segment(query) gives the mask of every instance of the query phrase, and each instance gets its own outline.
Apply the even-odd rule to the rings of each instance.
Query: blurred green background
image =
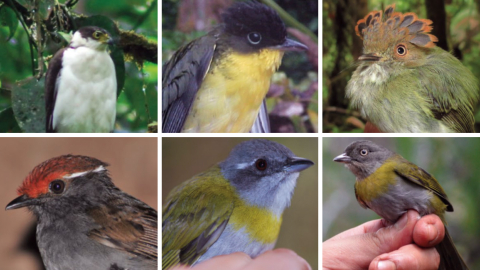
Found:
[[[343,153],[346,147],[351,143],[358,140],[370,140],[395,152],[424,169],[437,179],[445,191],[454,209],[454,212],[446,212],[446,218],[448,225],[448,229],[459,251],[471,269],[480,269],[480,218],[480,206],[478,200],[478,194],[480,194],[480,182],[477,178],[480,174],[480,138],[323,138],[323,239],[325,240],[341,232],[370,220],[380,218],[372,211],[361,207],[356,200],[354,190],[355,176],[342,164],[333,162],[333,158]]]
[[[283,222],[277,243],[275,248],[289,248],[307,260],[313,269],[318,269],[318,145],[318,138],[268,138],[268,139],[282,144],[289,148],[295,155],[312,160],[315,165],[301,172],[292,199],[290,208],[286,209],[283,216]],[[231,150],[239,143],[250,138],[162,138],[162,203],[172,188],[227,158]]]
[[[17,83],[32,76],[32,65],[28,38],[23,28],[10,7],[1,4],[5,1],[0,1],[0,114],[0,132],[22,132],[16,122],[11,109],[12,103],[11,97]],[[157,64],[145,61],[143,67],[139,67],[136,63],[125,61],[125,83],[123,89],[118,98],[115,132],[146,132],[148,124],[158,119],[158,98],[157,91],[158,71]],[[72,13],[81,14],[87,16],[102,15],[117,23],[120,30],[132,30],[136,33],[143,36],[150,42],[156,42],[158,34],[158,13],[157,0],[127,0],[105,1],[92,1],[80,0],[72,9]],[[49,12],[54,10],[53,6],[65,4],[67,0],[42,0],[40,4],[39,13],[43,20],[47,18]],[[44,48],[43,57],[51,56],[60,48],[66,46],[66,43],[56,43],[49,39]],[[14,0],[31,11],[34,1]],[[24,90],[28,91],[39,87],[39,92],[43,94],[43,81],[40,81],[39,86]],[[37,62],[37,51],[33,49],[33,56]],[[12,29],[15,29],[13,37],[9,39]],[[67,34],[60,31],[57,31],[63,35]]]
[[[305,44],[309,49],[305,52],[287,52],[283,58],[279,71],[273,76],[272,83],[267,98],[267,104],[272,132],[318,132],[318,5],[318,1],[312,0],[297,1],[289,0],[260,0],[258,1],[276,8],[287,28],[293,28],[293,32],[289,31],[288,36]],[[162,63],[168,61],[176,50],[194,39],[207,34],[214,26],[218,25],[221,19],[220,15],[224,9],[239,1],[229,0],[168,0],[162,2]],[[292,17],[286,18],[282,13],[287,14]]]
[[[322,96],[323,104],[323,132],[363,132],[365,121],[358,111],[352,110],[349,106],[349,102],[345,97],[346,86],[356,66],[356,62],[362,51],[362,41],[355,33],[354,29],[358,20],[362,19],[370,12],[376,10],[384,10],[386,6],[396,3],[395,10],[403,13],[414,12],[422,19],[427,18],[433,21],[433,34],[439,38],[437,45],[456,56],[465,66],[471,70],[476,77],[480,77],[480,0],[345,0],[324,0],[322,8],[323,32],[323,74]],[[475,129],[480,132],[480,111],[477,104]],[[441,15],[444,10],[446,15]]]

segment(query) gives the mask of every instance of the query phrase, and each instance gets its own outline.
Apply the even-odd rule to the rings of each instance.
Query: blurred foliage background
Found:
[[[283,58],[282,64],[279,70],[273,77],[273,81],[267,96],[267,104],[272,132],[318,132],[318,1],[311,0],[301,1],[289,0],[259,0],[263,3],[272,7],[277,10],[288,28],[289,35],[303,43],[310,49],[306,52],[288,52]],[[192,40],[204,35],[220,22],[220,13],[236,1],[232,0],[167,0],[162,2],[162,62],[169,60],[175,51]],[[288,18],[284,15],[289,14],[292,18]],[[305,30],[299,30],[299,26]]]
[[[478,201],[478,194],[480,194],[480,182],[477,177],[480,173],[480,167],[478,162],[480,158],[480,138],[323,138],[323,239],[325,240],[341,232],[370,220],[380,218],[372,211],[361,207],[356,200],[354,190],[355,176],[342,164],[333,162],[333,158],[343,153],[346,147],[351,143],[357,140],[370,140],[395,152],[424,169],[437,179],[445,191],[454,209],[454,212],[446,212],[446,218],[450,234],[463,258],[471,269],[480,269],[480,218],[480,205]]]
[[[283,144],[291,150],[295,155],[312,160],[316,164],[301,172],[291,202],[291,206],[284,211],[282,228],[275,248],[288,248],[293,250],[302,257],[306,259],[313,269],[319,269],[318,264],[318,152],[318,138],[269,138],[269,140]],[[249,140],[249,138],[162,138],[162,202],[165,202],[166,196],[174,187],[227,158],[231,150],[242,141]]]
[[[158,81],[156,44],[158,28],[157,24],[158,18],[157,0],[126,0],[104,1],[68,0],[46,0],[38,1],[16,0],[0,0],[0,132],[44,132],[44,77],[46,70],[44,65],[56,51],[68,44],[68,32],[83,25],[96,25],[107,29],[118,42],[111,50],[117,72],[117,81],[121,88],[118,96],[115,132],[147,132],[147,124],[157,122],[158,108],[157,81]],[[38,35],[38,22],[42,22],[42,34]],[[129,30],[135,31],[127,37]],[[138,55],[142,50],[146,55]],[[39,35],[43,40],[39,43]]]
[[[355,33],[354,29],[357,21],[365,17],[371,10],[384,10],[386,6],[396,3],[396,11],[403,12],[414,12],[421,18],[427,18],[433,21],[433,29],[432,33],[438,37],[437,46],[453,53],[467,67],[471,70],[476,77],[480,77],[480,63],[479,59],[480,51],[480,0],[332,0],[324,0],[322,17],[323,23],[323,81],[322,89],[323,105],[323,132],[363,132],[365,121],[358,112],[349,108],[349,102],[345,97],[346,85],[356,67],[356,62],[362,51],[362,41]],[[476,131],[480,132],[480,111],[477,107],[476,114]]]

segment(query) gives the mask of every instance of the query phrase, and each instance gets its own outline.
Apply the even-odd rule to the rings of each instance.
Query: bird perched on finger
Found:
[[[100,27],[88,26],[79,29],[75,32],[69,46],[58,51],[49,63],[45,81],[46,127],[46,132],[59,132],[63,133],[72,132],[78,133],[89,132],[113,132],[116,113],[117,84],[115,68],[113,61],[108,52],[108,45],[113,44],[113,40],[108,32]]]
[[[168,269],[178,264],[194,265],[215,256],[239,252],[244,252],[253,258],[273,248],[279,233],[284,209],[290,205],[290,201],[298,178],[301,171],[313,165],[313,161],[295,156],[289,149],[282,145],[268,140],[259,139],[242,142],[233,149],[227,159],[174,188],[167,197],[164,204],[162,216],[162,269]]]
[[[355,193],[358,202],[364,208],[370,208],[390,224],[394,224],[399,218],[409,210],[414,209],[422,216],[430,214],[437,214],[446,226],[445,212],[453,212],[453,207],[443,189],[435,178],[426,171],[395,153],[370,141],[357,141],[352,143],[345,149],[344,153],[334,158],[334,161],[343,163],[356,176]],[[446,227],[445,228],[445,238],[436,248],[441,258],[439,270],[469,269],[456,249]]]
[[[252,127],[256,118],[260,115],[259,120],[260,130],[269,132],[268,116],[265,112],[266,108],[263,102],[269,88],[271,77],[281,64],[281,60],[285,51],[293,51],[307,49],[305,45],[287,38],[286,28],[276,11],[265,5],[255,1],[235,3],[221,15],[223,23],[206,35],[195,40],[179,49],[164,65],[162,69],[162,128],[163,132],[248,132]]]
[[[359,57],[360,63],[349,82],[346,91],[352,107],[357,108],[365,118],[383,132],[474,132],[474,110],[479,98],[479,86],[478,81],[469,69],[464,66],[460,61],[449,53],[436,46],[437,39],[434,35],[430,34],[432,21],[425,19],[419,19],[416,14],[395,12],[395,4],[386,8],[385,12],[379,11],[372,11],[364,19],[359,20],[355,28],[356,33],[363,41],[363,55]]]
[[[76,270],[80,269],[101,270],[157,269],[157,212],[146,204],[120,190],[113,184],[106,168],[108,164],[94,158],[83,156],[66,155],[50,159],[35,167],[26,178],[18,190],[19,196],[7,205],[6,210],[16,209],[26,207],[37,217],[36,239],[42,259],[47,270]]]

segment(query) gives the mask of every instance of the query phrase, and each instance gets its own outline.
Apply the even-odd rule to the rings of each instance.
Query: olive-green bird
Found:
[[[263,132],[269,132],[268,116],[263,101],[269,88],[272,75],[280,65],[284,52],[288,50],[305,50],[306,46],[298,42],[286,38],[287,34],[284,23],[273,9],[256,1],[235,3],[221,15],[223,23],[207,34],[191,42],[178,50],[162,68],[162,132],[249,132],[258,116],[257,126]]]
[[[359,20],[355,29],[358,36],[363,39],[363,55],[359,57],[360,63],[347,86],[347,96],[350,100],[352,107],[359,109],[362,115],[382,131],[403,133],[410,132],[474,132],[474,109],[478,102],[479,96],[479,83],[470,70],[463,65],[458,59],[435,45],[437,39],[434,35],[430,34],[432,21],[425,19],[420,19],[413,13],[394,12],[395,4],[387,7],[384,14],[380,11],[374,11],[370,13],[363,19]]]
[[[392,225],[404,214],[411,209],[415,210],[422,216],[435,213],[446,224],[444,215],[446,211],[452,212],[453,208],[445,192],[436,179],[426,171],[395,153],[370,141],[357,141],[352,143],[346,148],[344,153],[334,158],[334,161],[344,163],[349,170],[356,176],[355,193],[357,200],[362,207],[371,209]],[[446,227],[445,228],[445,236],[442,242],[436,246],[441,259],[439,270],[446,270],[469,269],[456,249]]]
[[[164,205],[162,215],[162,269],[166,270],[178,264],[193,265],[219,255],[230,254],[236,252],[244,252],[250,256],[255,257],[273,248],[277,239],[282,221],[283,211],[289,206],[300,172],[313,165],[313,161],[295,156],[288,148],[278,143],[261,139],[244,141],[234,148],[227,159],[197,175],[173,189],[169,194]]]

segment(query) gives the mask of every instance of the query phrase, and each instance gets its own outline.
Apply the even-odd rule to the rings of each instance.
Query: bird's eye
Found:
[[[93,33],[93,37],[96,39],[100,38],[101,34],[101,32],[100,31],[96,31]]]
[[[360,155],[365,156],[368,154],[368,150],[367,149],[363,149],[361,150],[360,151]]]
[[[252,32],[247,35],[248,40],[251,44],[255,45],[259,44],[262,38],[262,37],[259,33],[255,32]]]
[[[267,168],[267,164],[266,160],[262,159],[258,159],[255,163],[256,168],[261,171],[263,171]]]
[[[401,44],[397,46],[396,49],[396,53],[400,56],[405,56],[407,53],[407,49],[405,45]]]
[[[55,180],[51,182],[49,188],[52,192],[56,194],[60,194],[63,193],[65,186],[65,185],[64,181],[60,180]]]

